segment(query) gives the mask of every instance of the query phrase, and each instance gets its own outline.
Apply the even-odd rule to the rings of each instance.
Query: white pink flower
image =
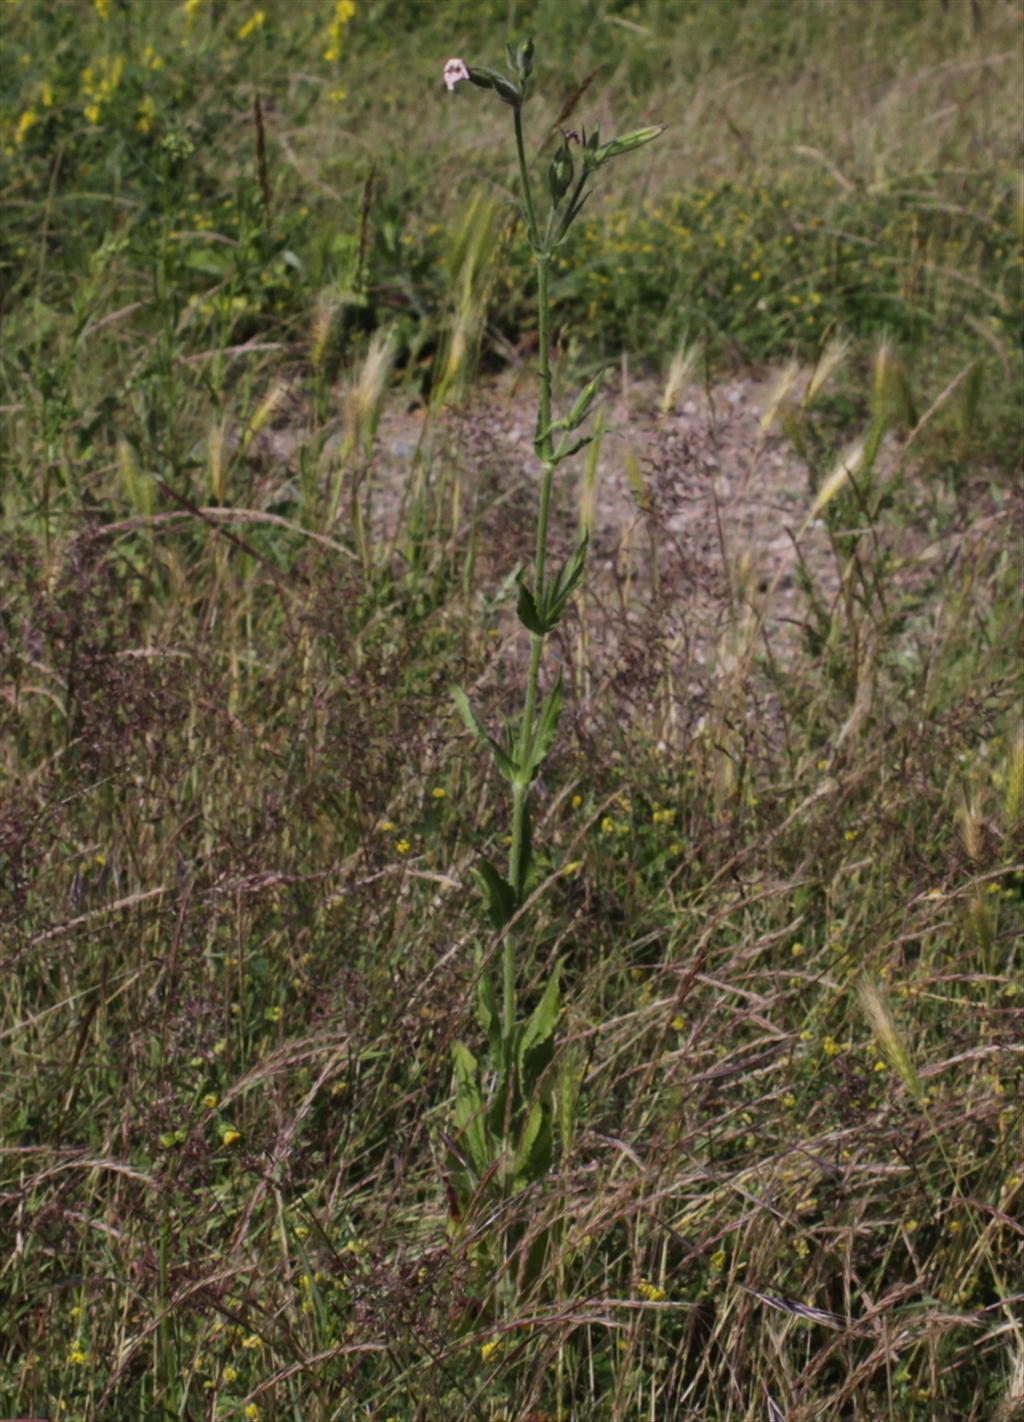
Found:
[[[444,71],[444,81],[449,91],[453,91],[458,82],[469,79],[469,71],[464,61],[459,58],[452,58],[447,61]]]

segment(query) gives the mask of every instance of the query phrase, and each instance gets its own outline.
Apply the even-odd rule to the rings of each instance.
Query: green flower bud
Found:
[[[534,38],[531,36],[520,44],[516,58],[515,68],[521,80],[525,81],[532,72],[534,55]]]
[[[614,140],[601,147],[588,148],[588,152],[592,155],[589,166],[594,170],[611,159],[633,150],[657,138],[665,130],[666,125],[660,124],[637,130]]]
[[[552,200],[556,205],[572,184],[574,173],[574,163],[567,144],[564,140],[556,152],[548,171],[548,182]]]
[[[475,86],[493,89],[503,101],[518,109],[522,103],[522,93],[517,85],[497,72],[486,68],[468,67],[468,78]]]

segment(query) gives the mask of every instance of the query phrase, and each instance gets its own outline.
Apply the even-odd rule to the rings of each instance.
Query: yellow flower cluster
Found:
[[[88,66],[82,72],[82,90],[86,101],[83,112],[87,120],[94,125],[99,124],[103,106],[112,96],[120,84],[124,66],[124,59],[120,55],[113,58],[102,56],[96,67]]]
[[[340,57],[345,30],[355,14],[355,0],[335,0],[334,13],[327,34],[327,46],[322,55],[326,63],[335,63]]]

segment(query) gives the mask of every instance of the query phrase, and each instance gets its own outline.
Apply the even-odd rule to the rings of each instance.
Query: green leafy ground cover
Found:
[[[1024,774],[1020,703],[1020,24],[1011,3],[441,3],[5,3],[0,11],[2,648],[0,1102],[0,1412],[76,1419],[764,1418],[1011,1419],[1024,1392],[1020,1295],[1020,861]],[[800,560],[796,647],[780,660],[763,631],[778,587],[741,561],[723,570],[725,633],[691,648],[667,631],[693,589],[639,577],[611,598],[595,576],[551,662],[567,669],[563,738],[537,792],[537,837],[553,869],[520,946],[526,1005],[560,960],[564,1014],[549,1082],[557,1132],[551,1171],[510,1198],[452,1209],[453,1043],[483,1056],[475,980],[502,953],[470,885],[475,855],[503,853],[503,798],[450,707],[454,681],[492,718],[509,709],[513,591],[501,549],[521,543],[524,475],[501,461],[487,427],[495,374],[529,368],[537,350],[529,263],[514,215],[503,115],[439,83],[450,54],[492,63],[506,37],[538,35],[536,152],[547,163],[559,127],[670,124],[647,165],[598,193],[554,277],[556,389],[611,359],[659,384],[680,351],[696,384],[797,361],[775,424],[808,466],[805,514],[816,496],[832,572]],[[375,434],[382,405],[413,410],[422,432],[397,488],[386,484]],[[650,538],[666,536],[643,472],[631,481]],[[827,482],[848,441],[864,441],[856,477]],[[805,380],[840,348],[846,354],[812,401]],[[588,648],[615,646],[594,695]],[[902,533],[932,553],[910,567],[894,551]]]

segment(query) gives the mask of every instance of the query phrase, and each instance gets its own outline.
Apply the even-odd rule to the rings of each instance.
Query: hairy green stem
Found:
[[[529,782],[526,776],[533,744],[540,667],[545,638],[535,632],[531,637],[531,648],[525,700],[517,756],[523,779],[513,784],[513,814],[509,869],[509,880],[518,898],[525,888],[527,805]],[[539,365],[539,400],[538,429],[546,431],[551,422],[551,377],[549,347],[549,250],[539,243],[536,216],[526,163],[520,109],[515,111],[515,134],[528,228],[537,266]],[[545,433],[540,450],[543,466],[536,536],[534,594],[539,607],[543,603],[546,569],[547,536],[552,488],[551,435]],[[515,1020],[515,972],[514,947],[510,935],[506,935],[503,952],[503,1013],[506,1036],[510,1036]]]

